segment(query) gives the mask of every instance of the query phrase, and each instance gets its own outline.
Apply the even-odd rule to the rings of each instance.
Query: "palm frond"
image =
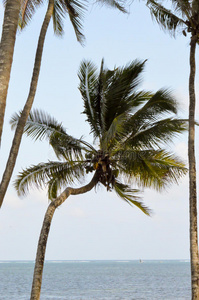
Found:
[[[99,76],[97,72],[97,67],[90,61],[83,60],[80,65],[78,76],[80,80],[79,89],[81,93],[83,101],[84,101],[84,109],[83,113],[87,116],[87,120],[91,127],[91,131],[94,135],[94,137],[99,137],[100,135],[100,129],[99,125],[100,123],[99,106],[98,108],[98,112],[96,112],[96,99],[97,91],[99,91],[99,85],[98,80]]]
[[[58,0],[54,0],[53,20],[53,23],[54,31],[56,35],[61,36],[63,33],[63,20],[65,17],[66,13],[65,8],[62,1]]]
[[[74,183],[75,180],[81,180],[84,175],[85,171],[84,166],[84,162],[71,163],[65,162],[58,162],[50,161],[47,163],[41,163],[37,165],[34,165],[26,169],[19,173],[16,180],[15,179],[14,185],[19,195],[24,195],[30,190],[28,189],[34,187],[39,188],[47,186],[49,182],[52,189],[52,180],[56,178],[59,183],[59,188],[65,185]]]
[[[33,139],[36,140],[41,140],[46,139],[48,140],[52,133],[57,132],[67,135],[66,132],[65,128],[56,119],[45,112],[44,111],[35,109],[30,112],[27,122],[24,129],[24,133],[25,133]],[[12,130],[16,129],[19,119],[21,115],[21,111],[20,113],[15,113],[11,118],[10,122],[11,128]]]
[[[143,122],[143,126],[141,126],[139,130],[136,133],[126,140],[123,139],[123,147],[126,148],[132,147],[134,149],[144,149],[158,147],[158,148],[163,145],[171,143],[173,140],[173,138],[184,132],[188,130],[188,122],[185,120],[169,118],[160,121],[154,122],[155,123],[149,122],[150,123]]]
[[[160,190],[168,186],[173,183],[177,183],[181,177],[187,173],[187,170],[184,163],[176,156],[164,150],[148,150],[138,151],[128,150],[119,152],[115,156],[118,160],[117,167],[123,175],[127,177],[131,183],[135,183],[142,187],[152,187],[157,190]]]
[[[117,195],[123,200],[129,204],[137,207],[143,212],[147,215],[150,216],[151,212],[151,210],[142,203],[139,199],[141,198],[136,195],[139,193],[139,190],[135,189],[131,189],[130,186],[124,184],[117,180],[116,180],[114,185],[114,189]]]
[[[83,25],[82,24],[85,12],[87,8],[87,1],[85,0],[80,1],[78,0],[63,0],[63,3],[65,7],[72,25],[74,29],[76,36],[77,40],[82,44],[84,43],[84,36],[82,32]]]
[[[150,10],[152,16],[162,28],[163,29],[167,30],[173,35],[174,35],[177,28],[177,27],[185,25],[185,21],[174,14],[173,14],[171,10],[167,9],[159,3],[157,2],[159,1],[151,0],[147,0],[147,5]]]
[[[186,19],[190,20],[191,16],[191,8],[190,1],[188,0],[172,0],[172,2],[174,9],[178,14],[182,16],[182,18],[186,18]]]
[[[48,181],[48,199],[51,200],[56,199],[58,194],[58,190],[59,180],[55,177],[52,178],[52,179]]]
[[[31,20],[37,8],[42,5],[44,1],[42,0],[22,0],[21,4],[21,8],[19,18],[19,25],[20,29],[23,29]]]
[[[57,122],[55,118],[53,118],[48,114],[40,110],[33,110],[30,114],[24,128],[24,132],[30,137],[35,140],[40,140],[47,139],[54,150],[58,158],[65,157],[63,158],[71,160],[73,154],[75,159],[81,159],[82,155],[82,150],[87,151],[89,144],[85,142],[81,139],[77,139],[67,134],[65,129],[62,124]],[[11,128],[14,129],[16,128],[18,121],[20,117],[20,112],[19,114],[15,113],[10,120]],[[93,148],[90,144],[90,148],[93,150]]]
[[[131,112],[132,114],[136,112],[140,106],[141,108],[143,104],[144,104],[151,99],[154,94],[155,93],[153,93],[149,91],[141,90],[143,91],[134,91],[129,98],[129,100],[131,107]]]
[[[101,147],[103,151],[105,151],[113,149],[115,144],[120,141],[120,136],[123,136],[123,126],[126,120],[127,115],[125,114],[127,113],[123,113],[115,118],[112,122],[108,130],[104,134],[101,143]]]
[[[165,116],[172,113],[175,114],[177,113],[177,104],[176,100],[171,94],[169,90],[165,89],[161,89],[154,94],[148,94],[146,99],[145,104],[140,107],[138,107],[137,111],[133,112],[132,116],[128,119],[125,125],[127,140],[130,139],[142,129],[140,128],[144,128],[149,126],[150,123],[152,127],[153,123]],[[144,103],[144,98],[143,101]]]
[[[127,13],[127,11],[125,7],[124,8],[124,3],[126,2],[119,0],[120,1],[112,0],[98,0],[96,1],[103,5],[106,5],[110,7],[115,8],[119,10],[124,13]]]
[[[140,83],[141,79],[141,74],[144,68],[145,61],[140,61],[136,60],[122,68],[116,68],[111,73],[108,69],[104,75],[104,88],[105,98],[102,105],[102,118],[104,125],[104,131],[108,130],[112,122],[117,116],[122,114],[126,112],[130,109],[132,105],[131,96]]]
[[[102,122],[102,116],[101,112],[103,100],[103,84],[104,66],[104,59],[102,59],[101,63],[100,72],[98,78],[96,82],[96,91],[94,97],[93,109],[94,109],[96,115],[95,120],[97,124],[98,131],[98,135],[100,135],[99,133],[101,133],[103,125]]]
[[[168,113],[172,113],[176,114],[177,112],[177,108],[178,104],[176,100],[169,89],[162,88],[152,95],[151,96],[151,97],[144,108],[145,111],[147,108],[146,114],[151,116],[152,115],[158,114],[162,115]]]
[[[49,140],[50,144],[53,148],[58,159],[60,159],[64,158],[64,159],[69,161],[76,160],[82,160],[83,158],[83,152],[90,153],[90,152],[95,153],[98,151],[90,144],[82,139],[83,138],[77,139],[72,137],[72,136],[61,134],[58,132],[54,132],[51,136]]]
[[[199,6],[198,0],[192,0],[191,3],[191,8],[192,14],[193,16],[197,14],[198,16]]]
[[[68,14],[70,20],[75,32],[78,41],[82,44],[84,43],[84,36],[82,32],[83,25],[82,24],[85,12],[87,8],[87,1],[65,0],[54,0],[53,21],[54,30],[55,34],[59,35],[63,35],[63,20],[66,16]],[[30,22],[36,10],[44,1],[42,0],[22,0],[21,9],[19,19],[19,27],[22,29]]]

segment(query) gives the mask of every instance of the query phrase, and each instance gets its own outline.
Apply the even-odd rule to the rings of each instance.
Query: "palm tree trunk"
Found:
[[[18,23],[19,13],[21,0],[7,0],[5,9],[3,25],[1,41],[0,46],[0,146],[1,144],[1,139],[3,127],[6,102],[8,88],[10,77],[11,68],[13,59],[14,47],[16,38],[16,34]]]
[[[0,186],[0,208],[1,206],[11,178],[16,161],[25,125],[33,103],[36,91],[40,70],[43,50],[45,38],[50,20],[53,12],[54,6],[54,0],[49,0],[48,8],[45,17],[41,30],[39,38],[38,43],[33,72],[29,93],[28,97],[18,122],[13,141],[9,156]]]
[[[40,296],[42,280],[43,269],[45,256],[47,241],[53,216],[56,208],[60,206],[70,195],[74,195],[81,194],[85,193],[91,190],[96,184],[98,180],[98,176],[96,172],[89,184],[86,185],[80,188],[73,188],[69,187],[64,190],[59,197],[58,197],[52,202],[49,205],[44,218],[43,224],[40,235],[37,251],[34,271],[32,287],[31,296],[30,300],[39,300]]]
[[[189,89],[189,101],[190,99],[189,108],[189,134],[188,145],[189,167],[189,193],[190,215],[190,245],[191,267],[191,271],[192,293],[192,300],[199,300],[199,267],[198,244],[197,221],[197,205],[196,182],[196,172],[195,149],[195,62],[196,38],[192,35],[190,46],[190,66]]]

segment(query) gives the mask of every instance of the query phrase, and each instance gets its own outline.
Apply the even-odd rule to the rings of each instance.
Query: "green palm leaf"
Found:
[[[56,35],[61,36],[63,33],[63,20],[65,17],[66,13],[63,1],[58,0],[54,0],[53,20],[53,25],[54,31]]]
[[[62,35],[64,31],[63,28],[63,22],[64,18],[68,15],[75,32],[78,41],[83,44],[84,40],[84,36],[82,32],[83,25],[82,24],[85,12],[87,8],[87,4],[86,1],[64,0],[54,0],[53,20],[54,32],[58,35]],[[22,2],[20,14],[19,19],[19,26],[22,30],[31,20],[37,8],[43,4],[44,0],[23,0]]]
[[[160,148],[163,144],[167,144],[171,142],[172,142],[173,138],[178,136],[181,132],[182,133],[188,129],[188,124],[187,120],[184,120],[169,118],[156,122],[152,123],[151,122],[147,123],[143,122],[143,126],[136,132],[134,129],[135,134],[133,134],[129,137],[128,137],[126,141],[123,141],[123,146],[124,144],[127,148],[131,147],[135,149],[153,148],[156,147]]]
[[[92,146],[85,142],[81,139],[76,139],[66,133],[66,131],[64,127],[48,114],[40,110],[33,110],[30,114],[24,128],[24,132],[34,140],[40,140],[47,139],[54,150],[58,158],[62,157],[66,159],[71,159],[72,155],[74,155],[74,159],[81,159],[83,150],[85,151],[94,150]],[[20,114],[15,113],[10,120],[11,128],[15,129],[20,116]]]
[[[132,189],[131,190],[130,186],[123,184],[117,180],[116,180],[114,185],[114,189],[117,195],[123,200],[129,204],[137,207],[143,212],[147,215],[150,216],[151,212],[151,210],[142,203],[139,199],[140,199],[137,195],[137,194],[139,191],[140,190]]]
[[[59,132],[60,134],[67,135],[65,128],[53,117],[41,110],[34,109],[36,110],[31,111],[24,129],[24,133],[25,133],[33,139],[36,140],[41,140],[45,139],[49,140],[50,136],[55,132]],[[19,120],[21,113],[15,113],[11,118],[10,122],[11,128],[12,130],[16,129],[17,124]]]
[[[126,151],[119,151],[115,156],[117,163],[117,167],[124,176],[133,183],[133,182],[142,187],[152,187],[157,190],[160,190],[168,186],[173,183],[177,183],[180,177],[181,177],[187,173],[184,163],[176,156],[164,150],[146,150],[138,151],[128,150]]]
[[[148,99],[146,99],[147,101],[144,107],[141,107],[139,111],[135,114],[135,118],[138,119],[144,119],[145,121],[145,118],[155,120],[161,116],[162,115],[173,113],[176,114],[177,112],[177,104],[176,100],[168,89],[160,89]]]
[[[99,138],[101,139],[102,135],[103,126],[102,113],[102,106],[104,99],[104,59],[102,59],[101,64],[100,72],[97,80],[95,84],[95,89],[93,105],[93,109],[95,116],[96,128],[97,130],[96,134],[93,130],[94,137]]]
[[[125,133],[129,140],[130,138],[136,134],[143,128],[153,123],[171,113],[176,114],[177,110],[177,103],[176,101],[169,91],[169,90],[165,89],[161,89],[154,94],[149,94],[151,93],[146,94],[147,98],[141,101],[146,103],[140,107],[137,108],[137,111],[133,111],[132,115],[127,120],[125,126]]]
[[[101,149],[102,147],[103,151],[107,151],[113,149],[118,140],[120,141],[121,140],[120,137],[123,136],[123,129],[125,121],[127,116],[126,113],[123,113],[115,118],[112,122],[108,130],[104,133],[103,138],[101,142]]]
[[[107,5],[107,6],[115,8],[119,10],[124,13],[128,13],[127,12],[124,6],[124,1],[120,0],[119,1],[113,0],[97,0],[97,2],[101,3],[103,5]]]
[[[19,25],[20,29],[23,29],[31,20],[37,8],[42,5],[44,1],[42,0],[22,0],[21,4],[21,8],[19,18]]]
[[[68,15],[75,32],[78,41],[83,44],[84,40],[84,36],[82,32],[83,25],[82,24],[85,12],[87,8],[86,2],[77,1],[71,0],[54,0],[53,24],[54,28],[54,32],[58,35],[62,35],[64,31],[63,30],[63,22],[64,18]]]
[[[48,199],[51,200],[56,199],[56,198],[58,194],[58,188],[59,182],[57,178],[55,177],[53,177],[50,181],[49,179],[48,186]]]
[[[32,166],[20,172],[16,180],[15,181],[14,185],[19,195],[24,195],[28,192],[30,187],[36,186],[37,188],[41,188],[49,185],[52,190],[52,180],[56,178],[57,180],[57,190],[64,186],[70,184],[74,184],[75,181],[81,180],[85,173],[84,168],[85,163],[83,161],[75,163],[49,161],[48,163],[41,163],[37,165]],[[54,188],[53,189],[55,192]]]
[[[84,43],[84,36],[82,32],[83,25],[82,24],[85,12],[87,8],[87,3],[86,1],[72,0],[63,0],[63,6],[65,6],[66,10],[70,20],[73,27],[78,41],[82,44]],[[60,0],[56,0],[58,1]]]
[[[191,8],[190,1],[188,0],[172,0],[172,3],[175,11],[180,15],[182,15],[182,18],[186,17],[188,19],[192,18],[191,17]]]
[[[152,93],[148,92],[140,91],[142,92],[134,93],[130,96],[128,100],[129,104],[129,108],[123,113],[115,117],[112,122],[108,130],[104,132],[101,141],[101,146],[104,151],[108,150],[111,151],[116,147],[116,148],[122,144],[132,131],[132,128],[134,128],[134,123],[130,121],[133,112],[136,111],[139,106],[151,98],[151,94]]]
[[[129,64],[122,68],[118,68],[111,72],[110,73],[107,69],[104,76],[104,93],[106,96],[103,102],[102,107],[102,118],[104,125],[104,131],[108,130],[113,120],[118,116],[129,111],[132,106],[131,97],[133,93],[140,83],[141,81],[141,74],[143,70],[145,62],[135,60]]]
[[[173,14],[171,10],[167,9],[159,3],[158,2],[158,1],[151,0],[147,0],[147,5],[149,8],[152,16],[163,29],[169,30],[172,35],[174,35],[175,32],[177,27],[186,25],[183,19],[180,18]]]
[[[99,92],[98,76],[97,71],[97,67],[90,61],[83,60],[80,65],[78,76],[80,80],[79,90],[80,90],[84,104],[84,109],[83,113],[87,115],[87,120],[89,123],[91,127],[91,133],[92,131],[95,137],[99,137],[100,135],[100,130],[99,126],[100,120],[98,119],[99,115],[100,114],[96,114],[95,109],[96,105],[96,101],[95,96],[96,98],[97,89]]]

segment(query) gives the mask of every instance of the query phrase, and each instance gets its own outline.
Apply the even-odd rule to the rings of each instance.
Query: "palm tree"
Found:
[[[21,0],[8,0],[3,2],[6,4],[5,9],[4,18],[2,32],[0,47],[0,146],[1,144],[1,139],[3,127],[4,118],[6,103],[7,94],[10,77],[11,68],[12,64],[14,49],[15,42],[16,38],[16,33],[18,25],[18,21],[20,8]]]
[[[192,297],[193,300],[199,299],[199,265],[198,244],[197,221],[197,202],[196,179],[195,143],[195,67],[195,57],[196,45],[199,41],[199,0],[171,0],[172,9],[168,9],[162,5],[162,1],[156,0],[147,0],[146,2],[152,16],[162,28],[170,32],[174,37],[176,30],[180,30],[185,36],[190,32],[190,65],[189,88],[189,131],[188,146],[189,168],[189,201],[190,209],[189,207],[190,215],[190,245],[191,267]]]
[[[40,70],[43,50],[45,38],[47,31],[51,18],[53,18],[54,30],[56,34],[61,35],[63,32],[63,19],[67,13],[73,26],[77,39],[81,43],[83,43],[84,37],[82,30],[82,19],[84,15],[86,8],[86,3],[81,3],[80,1],[72,0],[49,0],[47,10],[40,33],[36,54],[32,77],[28,97],[21,114],[15,133],[9,155],[3,176],[0,185],[0,207],[1,207],[13,172],[17,157],[23,133],[24,127],[31,109],[35,97]],[[22,4],[19,23],[21,28],[23,29],[25,25],[29,22],[32,17],[32,15],[35,11],[36,7],[40,5],[44,1],[40,0],[24,0]],[[119,4],[119,1],[99,0],[100,1],[118,9],[123,12],[126,10]]]
[[[97,72],[97,67],[90,61],[83,61],[80,66],[79,75],[80,83],[79,87],[84,103],[84,112],[90,125],[94,140],[94,144],[90,144],[81,138],[77,139],[69,135],[61,124],[44,112],[36,110],[30,113],[24,129],[26,134],[36,140],[47,139],[52,147],[59,161],[51,161],[32,166],[21,172],[15,182],[15,187],[20,195],[26,194],[30,187],[34,185],[38,188],[44,186],[48,187],[48,196],[51,202],[45,215],[38,246],[34,274],[31,299],[39,299],[41,287],[43,267],[47,240],[53,215],[56,208],[62,204],[69,196],[89,192],[94,186],[101,185],[106,187],[107,191],[115,191],[120,198],[130,204],[136,206],[149,216],[150,211],[140,200],[137,194],[138,190],[131,187],[131,183],[138,187],[152,187],[159,191],[177,180],[187,172],[183,163],[179,158],[165,150],[160,149],[162,145],[172,140],[172,138],[187,129],[185,121],[175,118],[177,107],[176,101],[167,90],[160,90],[155,93],[143,91],[138,91],[138,87],[145,62],[134,61],[122,68],[117,68],[111,71],[105,68],[102,60],[100,72]],[[94,174],[89,184],[79,188],[67,187],[82,180],[89,172]],[[21,114],[14,114],[10,124],[15,128]],[[60,192],[63,187],[66,187],[64,191]]]

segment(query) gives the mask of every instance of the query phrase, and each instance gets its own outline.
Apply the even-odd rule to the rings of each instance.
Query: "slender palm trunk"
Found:
[[[36,54],[35,61],[32,78],[28,97],[18,122],[13,141],[9,156],[3,176],[0,186],[0,208],[1,206],[8,186],[13,172],[17,157],[22,137],[24,128],[34,100],[38,81],[40,70],[43,50],[45,38],[50,20],[53,12],[54,6],[54,0],[49,0],[48,8],[45,17],[41,30],[38,43]]]
[[[14,48],[16,37],[20,7],[21,0],[7,0],[5,9],[4,18],[0,48],[0,146],[1,144],[1,139],[3,127],[4,118],[6,103],[7,94],[10,77],[11,68],[13,59]]]
[[[96,172],[90,183],[82,187],[78,188],[71,188],[69,187],[65,189],[59,197],[58,197],[52,202],[49,205],[44,218],[43,225],[41,231],[37,250],[33,280],[32,287],[31,296],[30,300],[39,300],[40,296],[42,280],[43,269],[45,256],[47,241],[53,216],[56,208],[60,206],[70,195],[74,195],[81,194],[85,193],[91,190],[96,184],[98,180],[98,176]]]
[[[189,134],[188,145],[189,167],[189,192],[190,214],[190,244],[191,266],[191,270],[192,292],[192,300],[199,300],[199,267],[198,244],[197,221],[197,205],[196,182],[196,172],[195,149],[195,56],[196,44],[196,40],[192,35],[190,46],[190,67],[189,90],[189,97],[190,101],[189,106]]]

